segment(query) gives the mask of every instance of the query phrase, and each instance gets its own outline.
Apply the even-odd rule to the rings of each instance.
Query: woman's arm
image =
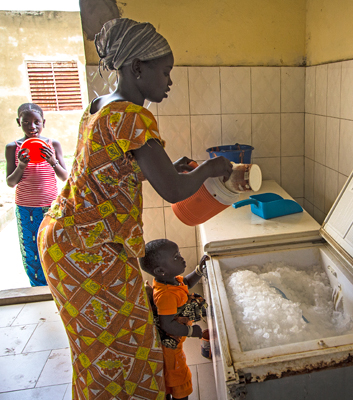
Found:
[[[159,320],[160,326],[164,331],[170,335],[177,336],[187,336],[189,331],[189,330],[187,326],[180,323],[175,320],[175,315],[159,315]],[[199,337],[199,339],[202,335],[202,330],[200,326],[198,325],[193,325],[193,330],[191,336],[192,337]]]
[[[28,154],[25,149],[20,150],[18,154],[19,161],[17,167],[15,162],[16,152],[16,143],[11,143],[6,145],[5,154],[7,164],[6,167],[6,180],[8,187],[12,187],[16,186],[21,179],[23,175],[23,173],[29,162],[29,158]]]
[[[150,182],[152,186],[162,198],[171,203],[176,203],[189,197],[196,192],[207,178],[212,177],[224,176],[227,181],[232,171],[232,165],[230,161],[223,157],[219,157],[207,160],[198,167],[187,174],[183,173],[178,173],[170,159],[159,142],[153,139],[148,141],[145,145],[138,149],[132,152],[138,163],[146,179]]]

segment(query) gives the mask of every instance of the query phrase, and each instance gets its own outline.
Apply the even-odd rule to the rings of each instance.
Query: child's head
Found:
[[[39,105],[32,103],[23,103],[18,109],[18,116],[17,120],[18,126],[22,127],[23,132],[27,138],[40,136],[43,128],[44,128],[45,122],[43,111]]]
[[[158,239],[146,243],[145,256],[140,258],[139,260],[141,268],[146,272],[157,278],[161,279],[172,278],[183,273],[185,270],[186,265],[185,261],[181,255],[177,244],[167,239]]]

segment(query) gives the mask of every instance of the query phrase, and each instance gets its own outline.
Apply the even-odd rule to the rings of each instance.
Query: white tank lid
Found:
[[[261,170],[259,166],[255,164],[252,164],[252,165],[249,172],[249,182],[250,186],[254,192],[256,192],[260,190],[262,183],[262,174]]]

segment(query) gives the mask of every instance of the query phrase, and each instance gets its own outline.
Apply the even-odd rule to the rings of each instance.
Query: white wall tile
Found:
[[[197,265],[198,264],[196,247],[180,247],[179,249],[181,254],[185,261],[187,266],[186,267],[185,272],[182,274],[185,276],[193,271]]]
[[[326,163],[325,161],[326,166],[337,171],[338,171],[339,149],[340,135],[339,131],[340,125],[340,121],[338,118],[334,118],[328,117],[327,119],[326,142]]]
[[[254,148],[253,155],[255,157],[273,157],[280,156],[280,114],[252,114],[252,144]]]
[[[343,174],[349,176],[353,169],[353,121],[350,121],[342,119],[340,125],[340,129],[339,162],[339,172]]]
[[[305,198],[304,200],[304,204],[303,208],[313,217],[314,217],[314,208],[313,204],[308,201]]]
[[[206,151],[207,148],[215,146],[221,144],[221,115],[201,115],[199,116],[191,116],[191,124],[192,146],[192,158],[196,160],[201,160],[208,159],[208,154]]]
[[[170,240],[178,244],[179,248],[186,247],[196,247],[196,236],[195,227],[188,226],[181,222],[175,215],[172,208],[165,208],[166,237]]]
[[[305,113],[305,156],[313,160],[314,160],[315,154],[315,116],[312,114]]]
[[[158,106],[158,115],[189,115],[189,99],[188,76],[188,71],[187,67],[174,67],[171,73],[171,78],[174,84],[169,88],[172,89],[168,93],[168,98],[163,100]]]
[[[316,221],[317,221],[321,226],[326,216],[326,214],[316,207],[314,205],[314,214],[313,216]]]
[[[251,91],[252,109],[252,113],[275,113],[280,112],[280,68],[276,67],[251,67]]]
[[[304,156],[304,113],[281,113],[281,156]]]
[[[110,71],[101,69],[101,73],[100,75],[98,65],[93,66],[86,66],[86,75],[89,101],[91,102],[94,98],[111,93],[116,89],[117,85],[117,80],[116,71]]]
[[[173,162],[183,156],[191,157],[191,141],[190,120],[190,116],[159,116],[159,124],[161,136],[166,142],[165,150]]]
[[[332,206],[338,195],[338,172],[333,170],[329,168],[326,168],[325,195],[325,207],[324,211],[326,215],[327,214]]]
[[[293,197],[304,197],[304,156],[301,157],[281,157],[281,186]]]
[[[294,200],[300,205],[304,208],[304,197],[294,197]]]
[[[341,94],[341,118],[353,120],[353,60],[347,61],[342,62],[342,73]]]
[[[222,114],[247,113],[251,113],[250,86],[250,67],[220,67],[221,85],[221,106]]]
[[[328,77],[327,69],[327,65],[320,65],[316,67],[316,73],[315,96],[315,110],[316,114],[322,115],[326,116],[327,112],[327,75]]]
[[[232,145],[236,143],[242,144],[251,145],[251,114],[229,114],[225,115],[222,115],[222,136],[221,145]]]
[[[348,178],[349,177],[343,174],[339,173],[338,182],[338,192],[340,192],[344,186]]]
[[[305,91],[305,112],[308,113],[315,113],[315,77],[316,67],[307,67],[306,70]]]
[[[330,116],[340,118],[341,97],[340,99],[341,93],[341,83],[342,67],[342,63],[340,62],[338,63],[333,63],[328,65],[328,73],[327,96],[327,115]]]
[[[256,164],[260,167],[262,174],[262,179],[265,180],[275,180],[280,186],[281,182],[281,158],[279,157],[259,158],[253,157],[252,162],[252,163]]]
[[[314,161],[310,159],[306,158],[305,159],[305,174],[304,189],[305,199],[311,203],[312,205],[314,202]]]
[[[304,112],[305,102],[305,67],[281,67],[281,112]]]
[[[146,243],[152,240],[158,239],[166,237],[165,233],[164,210],[163,208],[148,208],[143,211],[143,221],[144,239]]]
[[[150,208],[163,207],[163,198],[160,196],[158,194],[147,180],[146,180],[142,182],[143,192],[143,205],[144,209]]]
[[[144,106],[146,108],[154,115],[158,123],[158,114],[157,103],[149,102],[150,101],[145,101]]]
[[[324,165],[325,164],[326,140],[326,117],[317,115],[315,115],[315,129],[314,127],[315,135],[315,161],[320,163]]]
[[[190,103],[190,110],[191,114],[220,114],[221,107],[220,106],[220,84],[219,67],[188,67],[189,77]]]
[[[316,162],[315,161],[314,168],[314,206],[323,212],[324,212],[325,187],[325,185],[326,177],[325,179],[326,167]]]

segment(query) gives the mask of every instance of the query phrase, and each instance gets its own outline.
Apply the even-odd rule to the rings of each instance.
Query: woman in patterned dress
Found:
[[[164,199],[172,203],[185,199],[195,193],[207,177],[224,176],[228,178],[232,170],[231,163],[223,157],[208,160],[187,175],[180,172],[191,169],[186,165],[190,161],[186,156],[173,164],[164,150],[164,143],[160,136],[155,118],[143,105],[145,100],[159,103],[166,97],[172,83],[170,75],[174,62],[172,52],[166,40],[148,23],[140,23],[127,19],[116,19],[106,23],[94,41],[104,68],[117,71],[118,79],[117,89],[112,94],[95,98],[85,111],[81,120],[74,163],[67,184],[52,206],[42,224],[38,236],[41,258],[48,282],[67,332],[71,348],[73,368],[73,399],[95,399],[99,400],[122,399],[164,399],[163,356],[137,259],[145,254],[142,227],[142,182],[145,178]]]

